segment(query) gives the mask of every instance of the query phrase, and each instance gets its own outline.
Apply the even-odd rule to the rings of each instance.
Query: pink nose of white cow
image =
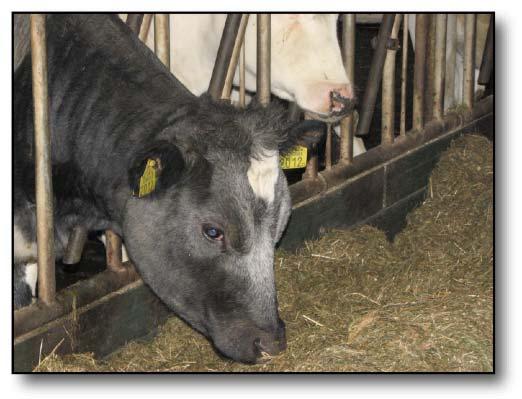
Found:
[[[353,91],[351,87],[347,85],[343,85],[332,89],[330,92],[330,113],[337,113],[345,111],[343,110],[350,111],[353,109]]]
[[[352,111],[355,103],[354,92],[351,84],[337,84],[329,82],[321,82],[307,85],[300,93],[297,93],[296,99],[301,108],[313,114],[317,118],[329,122],[337,121]]]

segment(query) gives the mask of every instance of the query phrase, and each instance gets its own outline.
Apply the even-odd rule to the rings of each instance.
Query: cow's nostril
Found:
[[[254,341],[254,350],[256,354],[257,360],[257,362],[261,362],[261,363],[269,361],[272,357],[272,353],[270,353],[268,349],[264,346],[260,338],[256,338]]]
[[[268,354],[269,351],[262,342],[260,338],[256,338],[254,341],[254,346],[261,356],[262,355],[265,353]]]
[[[334,90],[330,92],[330,113],[347,113],[353,110],[355,103],[353,99],[343,96],[340,92]]]

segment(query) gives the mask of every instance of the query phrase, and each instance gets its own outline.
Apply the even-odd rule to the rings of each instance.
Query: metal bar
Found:
[[[302,111],[300,107],[298,106],[296,102],[290,102],[288,110],[288,119],[294,121],[298,121],[300,120],[302,115]]]
[[[165,65],[170,69],[170,35],[169,18],[169,14],[154,14],[154,44],[155,52],[158,57],[162,62]]]
[[[368,78],[368,82],[365,91],[361,107],[361,112],[357,129],[357,135],[360,136],[368,134],[373,115],[377,96],[381,80],[387,49],[388,42],[391,31],[393,27],[393,23],[395,18],[395,14],[385,14],[380,27],[377,40],[377,45],[373,56]]]
[[[427,32],[427,27],[428,19],[426,14],[416,14],[415,41],[415,53],[413,90],[413,130],[421,130],[424,125],[423,110],[424,112],[424,86],[425,78],[426,56]]]
[[[77,226],[73,228],[73,229],[69,237],[65,254],[61,262],[68,265],[73,265],[79,262],[87,239],[87,229],[83,226]]]
[[[32,80],[34,111],[35,168],[36,214],[37,251],[38,255],[38,280],[39,300],[48,305],[54,301],[56,292],[55,269],[54,233],[53,220],[53,196],[51,154],[51,135],[49,123],[49,111],[48,88],[47,66],[45,14],[31,14],[30,24],[32,70]]]
[[[435,55],[433,95],[433,117],[436,119],[440,119],[443,117],[444,109],[445,70],[446,58],[446,41],[447,19],[447,14],[436,14],[435,19],[435,27],[436,31],[435,44]]]
[[[225,79],[224,86],[221,98],[224,99],[229,100],[231,95],[232,87],[236,71],[239,57],[243,47],[245,32],[248,22],[249,14],[241,14],[241,18],[239,27],[233,49],[229,65],[226,74]]]
[[[257,70],[256,75],[257,79],[256,83],[257,97],[260,104],[264,106],[268,105],[270,101],[271,83],[271,20],[271,14],[257,14]]]
[[[407,81],[408,54],[408,14],[404,14],[403,21],[403,29],[402,52],[401,79],[401,97],[400,120],[400,135],[405,137],[406,131],[406,113]]]
[[[464,71],[463,94],[463,104],[470,109],[472,109],[474,100],[474,90],[475,58],[476,14],[465,14],[465,31],[464,54]]]
[[[383,70],[382,87],[382,104],[381,143],[385,145],[393,144],[395,131],[395,81],[396,57],[396,49],[388,49]],[[390,36],[392,40],[398,38],[398,34],[401,22],[401,14],[396,14],[392,30]]]
[[[132,31],[138,35],[140,31],[143,20],[144,14],[133,13],[131,14],[127,14],[126,23]]]
[[[428,14],[427,19],[427,30],[426,53],[425,82],[424,80],[424,122],[425,124],[433,119],[433,102],[434,82],[435,60],[435,14]]]
[[[139,33],[139,37],[142,42],[146,42],[149,32],[153,14],[144,14],[143,20],[141,26]]]
[[[327,126],[326,140],[325,147],[325,168],[328,170],[332,168],[332,127],[331,123],[328,123]]]
[[[488,84],[490,80],[493,68],[494,50],[494,25],[493,16],[491,16],[486,38],[485,48],[483,54],[478,80],[478,84],[484,85]]]
[[[349,82],[354,83],[355,57],[356,14],[343,14],[342,19],[343,24],[342,39],[342,50],[343,62],[347,77]],[[353,160],[353,140],[354,134],[353,113],[350,113],[350,115],[340,121],[340,157],[341,161],[350,164]]]
[[[241,52],[239,64],[239,107],[244,108],[246,104],[246,86],[245,75],[245,38],[243,41],[241,48]]]
[[[111,230],[105,230],[106,238],[106,261],[108,269],[114,272],[120,272],[126,269],[125,268],[122,263],[122,241],[120,237],[115,233]]]
[[[242,14],[228,14],[226,20],[220,42],[209,85],[208,92],[214,100],[219,100],[222,96],[227,72],[231,63],[231,59],[242,18]]]
[[[317,146],[313,145],[311,149],[308,151],[309,155],[308,154],[308,159],[305,171],[302,177],[306,180],[313,180],[317,179],[318,175],[318,166]],[[307,120],[314,119],[306,111],[304,117]]]
[[[457,14],[448,14],[447,23],[446,61],[445,84],[444,107],[445,109],[449,109],[455,105],[455,85],[456,63],[457,32]]]

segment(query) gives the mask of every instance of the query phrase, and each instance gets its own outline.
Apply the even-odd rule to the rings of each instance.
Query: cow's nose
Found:
[[[352,90],[348,86],[344,86],[330,91],[330,113],[337,114],[346,114],[352,111],[355,105],[355,101]]]
[[[266,355],[273,356],[278,354],[286,349],[286,339],[285,326],[283,321],[279,319],[277,328],[275,334],[265,334],[264,332],[256,337],[253,342],[254,347],[255,351],[262,360]]]
[[[281,341],[277,339],[268,339],[265,337],[261,338],[259,337],[254,340],[253,344],[255,351],[258,355],[258,359],[262,361],[265,358],[276,355],[283,351],[286,347],[286,341]]]

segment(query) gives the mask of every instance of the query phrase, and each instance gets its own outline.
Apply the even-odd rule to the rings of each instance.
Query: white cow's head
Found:
[[[336,120],[353,109],[354,92],[352,83],[347,78],[343,64],[336,29],[337,14],[272,14],[271,25],[271,90],[276,96],[291,101],[295,101],[301,108],[314,114],[323,120]],[[252,15],[247,31],[246,62],[247,77],[246,81],[247,89],[255,92],[256,52],[256,46],[252,45],[256,38],[256,17]]]

